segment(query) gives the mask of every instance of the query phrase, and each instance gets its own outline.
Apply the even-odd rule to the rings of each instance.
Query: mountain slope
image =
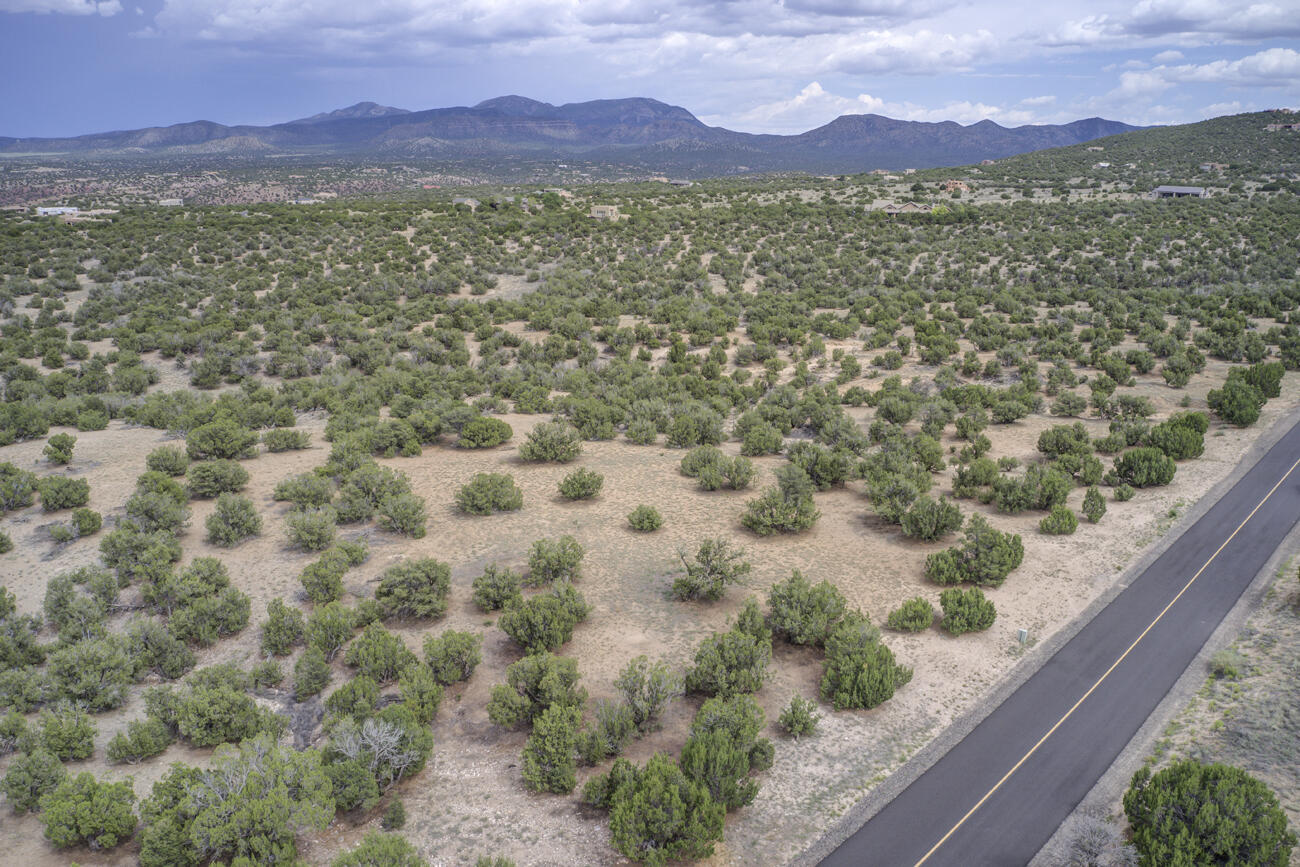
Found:
[[[489,156],[562,158],[577,156],[644,167],[660,167],[694,173],[770,170],[860,171],[869,169],[954,165],[1076,143],[1133,129],[1127,125],[1095,118],[1064,125],[1005,128],[989,120],[970,125],[900,121],[875,115],[849,115],[798,136],[756,135],[707,126],[686,109],[646,98],[611,99],[555,105],[513,95],[490,99],[476,105],[411,111],[366,102],[273,126],[228,126],[206,121],[58,139],[0,138],[0,152],[33,152],[89,154],[249,153],[291,150],[378,156],[458,158]]]

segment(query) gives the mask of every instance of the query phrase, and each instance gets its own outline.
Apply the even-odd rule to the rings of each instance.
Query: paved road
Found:
[[[822,862],[823,867],[862,865],[942,867],[946,865],[1024,865],[1036,854],[1134,736],[1300,517],[1300,427],[1286,433],[1219,501],[1039,670],[966,737]]]

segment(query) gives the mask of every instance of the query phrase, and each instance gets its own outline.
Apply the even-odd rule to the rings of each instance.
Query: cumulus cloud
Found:
[[[94,0],[0,0],[0,12],[16,13],[33,12],[42,14],[99,15],[106,17],[113,16],[123,10],[119,0],[103,0],[99,3]]]
[[[1167,64],[1184,59],[1183,53],[1176,50],[1168,50],[1157,53],[1154,57],[1152,61],[1158,64]]]
[[[1095,46],[1104,44],[1118,46],[1174,37],[1189,43],[1210,43],[1227,40],[1252,40],[1300,36],[1300,12],[1293,2],[1241,2],[1237,0],[1141,0],[1130,9],[1112,14],[1096,13],[1066,22],[1048,33],[1042,40],[1047,45]],[[1166,51],[1154,58],[1157,63],[1174,61],[1183,57],[1177,51]]]

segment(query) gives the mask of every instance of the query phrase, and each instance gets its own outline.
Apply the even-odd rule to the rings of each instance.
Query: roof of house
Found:
[[[1205,191],[1204,187],[1183,186],[1171,185],[1161,185],[1156,188],[1154,192],[1164,192],[1178,194],[1191,194],[1202,195]]]

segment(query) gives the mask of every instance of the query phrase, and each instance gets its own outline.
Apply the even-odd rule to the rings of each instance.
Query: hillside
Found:
[[[568,158],[576,156],[657,170],[695,175],[763,171],[857,172],[878,168],[949,166],[1071,144],[1135,129],[1125,124],[1095,118],[1062,125],[1006,128],[987,120],[971,125],[901,121],[875,115],[847,115],[802,135],[757,135],[708,126],[686,109],[645,98],[598,100],[557,106],[518,96],[502,96],[472,106],[409,111],[368,102],[272,126],[228,125],[205,121],[62,138],[0,138],[0,153],[41,153],[97,156],[162,155],[202,152],[252,155],[276,152],[304,152],[386,158]]]

